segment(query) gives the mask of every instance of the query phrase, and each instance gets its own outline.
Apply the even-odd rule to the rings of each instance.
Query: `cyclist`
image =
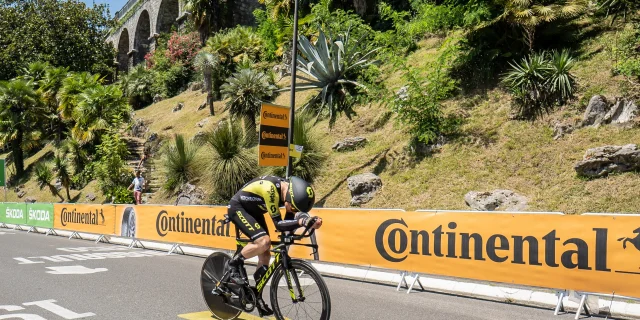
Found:
[[[228,216],[238,229],[248,236],[252,242],[246,245],[229,263],[231,267],[231,280],[240,286],[245,284],[240,275],[240,270],[244,264],[244,260],[258,256],[258,265],[253,279],[260,279],[267,270],[270,260],[270,249],[271,241],[265,219],[264,214],[268,212],[278,231],[293,231],[300,227],[304,227],[317,229],[321,227],[323,221],[317,217],[311,217],[307,212],[313,207],[315,200],[315,192],[309,183],[298,177],[293,176],[288,179],[272,176],[263,176],[254,179],[247,183],[232,197],[228,206]],[[265,315],[273,315],[272,309],[259,297],[258,306]],[[279,209],[282,205],[287,209],[283,220]]]

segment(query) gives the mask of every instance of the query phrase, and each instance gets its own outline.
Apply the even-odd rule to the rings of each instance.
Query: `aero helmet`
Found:
[[[292,176],[289,179],[289,185],[287,194],[285,200],[291,204],[295,209],[301,212],[308,212],[313,206],[315,202],[315,193],[313,189],[310,184],[306,181],[298,177]]]

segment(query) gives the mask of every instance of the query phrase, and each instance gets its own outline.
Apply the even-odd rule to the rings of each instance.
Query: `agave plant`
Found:
[[[552,91],[561,103],[572,97],[577,83],[576,77],[570,72],[575,65],[576,61],[567,50],[562,50],[561,52],[555,51],[552,54],[550,62],[551,70],[548,81]]]
[[[553,106],[553,102],[563,103],[572,97],[577,82],[575,76],[570,72],[575,64],[575,60],[571,56],[568,51],[554,52],[550,54],[546,53],[535,53],[523,58],[520,63],[510,63],[512,70],[507,73],[503,79],[503,83],[506,84],[514,96],[515,107],[521,117],[533,117],[541,115],[544,112],[548,112]]]
[[[218,194],[225,199],[229,199],[247,182],[254,178],[258,175],[258,165],[254,156],[250,154],[246,148],[252,145],[255,139],[255,128],[249,121],[246,130],[230,121],[226,121],[207,135],[207,143],[211,146],[214,151],[214,159],[211,164],[211,171],[214,177],[215,185]]]
[[[292,170],[292,174],[312,183],[314,178],[318,175],[321,170],[323,162],[328,158],[322,151],[319,144],[319,140],[312,133],[312,126],[310,122],[310,117],[305,113],[298,113],[295,118],[293,138],[293,144],[304,147],[300,158],[294,158]],[[279,176],[285,176],[286,167],[274,167],[273,174]]]
[[[192,141],[186,141],[182,135],[176,133],[173,143],[165,150],[164,168],[166,172],[166,182],[164,186],[167,191],[175,191],[184,184],[192,180],[200,175],[200,171],[196,161],[196,158],[200,145]]]
[[[353,114],[352,106],[345,102],[345,98],[350,88],[357,87],[367,90],[366,86],[354,80],[360,70],[378,61],[371,58],[378,49],[374,49],[361,52],[355,42],[350,36],[350,29],[333,40],[331,36],[328,37],[320,27],[319,35],[317,40],[313,45],[304,35],[300,36],[299,49],[302,54],[297,56],[297,69],[310,78],[309,82],[300,86],[296,86],[296,90],[321,89],[317,96],[304,106],[302,110],[306,110],[309,106],[315,106],[319,104],[318,110],[318,117],[327,109],[331,127],[335,122],[337,113],[342,112],[349,117]]]

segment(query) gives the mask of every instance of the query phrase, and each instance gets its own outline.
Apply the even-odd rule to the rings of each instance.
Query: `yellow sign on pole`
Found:
[[[289,108],[265,103],[262,104],[260,123],[260,132],[258,154],[259,152],[259,166],[287,166],[289,155],[289,139],[288,135],[289,123]]]

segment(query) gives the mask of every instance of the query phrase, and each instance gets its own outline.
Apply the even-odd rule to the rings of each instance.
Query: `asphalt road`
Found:
[[[154,250],[130,249],[120,245],[98,244],[89,241],[0,229],[0,319],[27,319],[31,320],[60,319],[211,319],[200,293],[199,279],[203,258],[179,255],[170,255]],[[573,314],[566,314],[554,317],[551,309],[530,307],[430,292],[415,292],[409,295],[395,291],[395,287],[331,278],[325,278],[330,291],[332,302],[332,319],[475,319],[509,320],[518,319],[573,319]],[[242,319],[257,319],[255,315],[243,315]],[[253,275],[253,269],[249,267],[248,271]]]

